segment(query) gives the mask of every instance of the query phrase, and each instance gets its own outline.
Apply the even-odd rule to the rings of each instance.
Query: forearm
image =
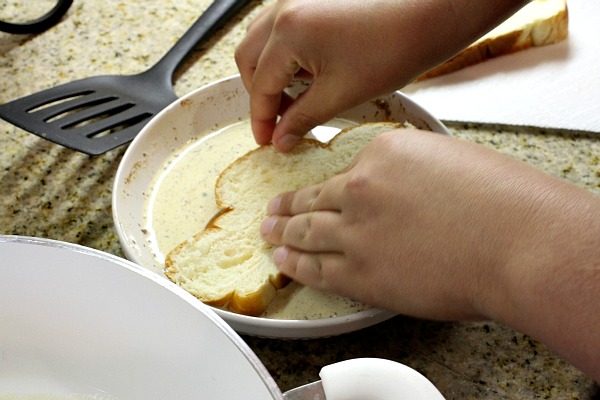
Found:
[[[533,177],[527,190],[530,199],[520,199],[528,203],[520,205],[529,211],[521,213],[521,228],[514,238],[507,263],[497,276],[489,275],[497,281],[489,283],[488,287],[495,287],[499,292],[493,300],[490,317],[500,321],[537,339],[595,379],[600,382],[600,198],[566,183],[550,177]]]
[[[427,5],[422,1],[407,1],[407,9],[415,11],[415,17],[420,21],[412,26],[419,26],[419,30],[410,31],[408,40],[402,39],[411,55],[410,60],[405,60],[407,68],[416,75],[420,74],[452,57],[501,23],[529,2],[528,0],[497,0],[491,1],[469,0],[427,0]],[[406,37],[406,31],[401,33]]]

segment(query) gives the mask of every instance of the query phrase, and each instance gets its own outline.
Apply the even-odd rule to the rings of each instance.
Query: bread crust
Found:
[[[266,203],[271,198],[282,192],[318,183],[342,171],[350,162],[358,151],[375,136],[383,132],[402,127],[402,123],[368,123],[345,130],[327,144],[311,139],[304,139],[290,152],[285,154],[275,151],[271,144],[262,146],[243,155],[222,171],[215,184],[215,201],[220,211],[211,219],[205,228],[190,239],[180,244],[166,255],[164,275],[205,303],[241,314],[256,316],[262,314],[275,297],[278,290],[286,286],[291,280],[279,272],[272,260],[274,246],[264,241],[260,235],[260,223],[266,216]]]
[[[533,47],[549,45],[565,40],[568,36],[568,11],[566,0],[562,0],[562,9],[550,17],[545,19],[533,21],[519,29],[499,35],[480,39],[450,59],[417,77],[415,81],[420,81],[451,73],[496,57],[513,53]]]

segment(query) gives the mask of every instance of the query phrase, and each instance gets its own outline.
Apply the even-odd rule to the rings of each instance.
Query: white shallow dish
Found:
[[[292,389],[303,394],[295,398],[289,393],[282,394],[265,367],[236,332],[214,312],[178,286],[131,262],[99,251],[68,243],[45,239],[0,235],[0,259],[10,261],[0,264],[0,329],[0,399],[164,400],[169,399],[254,400],[308,398],[305,388]],[[416,398],[432,400],[443,400],[442,395],[428,379],[408,366],[389,360],[358,357],[322,367],[320,374],[326,398],[342,400]]]
[[[0,236],[0,274],[0,394],[63,395],[76,394],[111,399],[273,399],[282,399],[281,393],[263,365],[232,328],[211,310],[182,289],[153,273],[126,260],[81,246],[43,239],[8,236]],[[236,384],[228,384],[234,376]]]
[[[232,124],[249,118],[248,97],[240,78],[236,75],[205,86],[176,101],[151,120],[130,145],[119,166],[114,183],[112,201],[114,222],[122,246],[127,257],[136,263],[164,277],[162,260],[153,249],[145,220],[146,207],[158,172],[173,155],[188,146],[190,142]],[[336,335],[370,326],[389,318],[394,315],[381,309],[373,308],[345,316],[311,320],[282,320],[245,316],[218,309],[214,311],[240,333],[275,338],[312,338]],[[407,121],[418,127],[445,134],[450,134],[443,124],[421,107],[402,94],[398,92],[367,103],[338,116],[343,119],[355,123],[388,120],[402,122]],[[290,94],[301,92],[304,87],[299,82],[290,88]],[[183,235],[181,242],[189,237]]]
[[[282,394],[262,363],[233,329],[215,313],[182,289],[156,274],[129,261],[95,250],[73,244],[45,239],[0,235],[0,259],[5,260],[0,266],[0,398],[7,399],[133,400],[196,399],[227,400],[234,399],[257,400],[279,400],[297,398],[288,393]],[[428,379],[408,366],[389,360],[358,357],[322,367],[320,374],[326,398],[345,400],[415,398],[431,400],[443,400],[442,395]],[[302,393],[301,398],[309,398],[305,390],[313,394],[314,386],[291,390]]]

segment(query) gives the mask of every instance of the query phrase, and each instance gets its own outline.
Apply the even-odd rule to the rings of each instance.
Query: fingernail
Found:
[[[276,248],[273,253],[273,257],[274,261],[277,266],[281,265],[286,259],[289,253],[289,251],[286,246],[282,246],[277,248]]]
[[[299,141],[301,137],[294,135],[290,134],[286,134],[278,141],[276,146],[279,151],[288,151],[292,149]]]
[[[274,227],[276,223],[276,217],[268,217],[268,218],[264,220],[261,224],[260,228],[260,232],[262,236],[268,236],[272,232]]]
[[[276,214],[278,213],[281,203],[281,198],[282,197],[278,196],[269,201],[269,202],[267,206],[267,213],[271,215]]]

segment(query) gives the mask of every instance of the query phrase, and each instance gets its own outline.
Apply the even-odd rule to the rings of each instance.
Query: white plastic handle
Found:
[[[324,391],[327,400],[438,400],[444,400],[443,396],[431,382],[417,371],[403,364],[388,360],[375,358],[359,358],[340,362],[323,367],[320,372]]]

